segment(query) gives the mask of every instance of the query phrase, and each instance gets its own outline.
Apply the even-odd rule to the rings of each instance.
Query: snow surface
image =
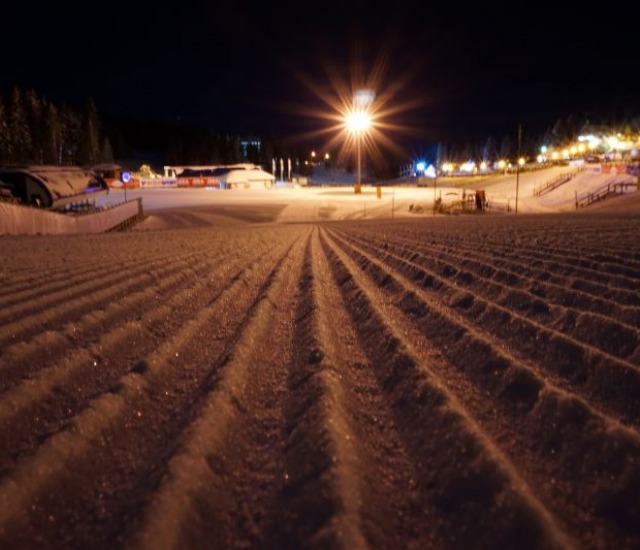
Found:
[[[144,210],[149,216],[137,229],[169,227],[177,222],[177,215],[165,212],[187,207],[196,209],[197,215],[205,219],[204,223],[215,223],[210,216],[218,207],[238,206],[247,211],[261,208],[270,213],[255,217],[262,222],[267,216],[278,222],[297,222],[377,218],[414,217],[433,213],[434,198],[440,198],[445,206],[475,193],[476,189],[484,189],[489,203],[488,213],[515,213],[516,197],[518,213],[552,213],[576,211],[576,201],[582,201],[591,193],[597,193],[608,185],[637,182],[636,176],[624,174],[612,175],[589,170],[580,171],[573,179],[536,197],[533,192],[563,174],[576,174],[577,168],[564,166],[537,171],[503,175],[455,177],[422,180],[421,184],[380,186],[381,196],[377,196],[376,185],[363,185],[360,193],[355,193],[351,176],[325,172],[313,178],[314,185],[306,186],[280,183],[272,189],[251,189],[221,190],[213,188],[173,189],[130,189],[126,195],[127,200],[142,196]],[[626,189],[627,196],[606,200],[606,209],[634,207],[640,197],[633,187]],[[111,190],[109,195],[99,199],[99,203],[107,205],[117,204],[125,200],[125,191]],[[593,204],[588,207],[593,211],[602,208],[602,204]],[[410,206],[421,206],[419,210],[410,210]]]
[[[0,548],[535,548],[639,548],[640,528],[640,194],[635,192],[576,210],[575,199],[600,189],[612,176],[584,172],[558,188],[535,198],[532,191],[563,169],[518,175],[518,215],[514,215],[516,176],[436,182],[444,203],[483,187],[491,206],[483,213],[432,214],[434,187],[383,187],[378,199],[375,187],[327,186],[262,190],[128,189],[127,200],[141,195],[147,218],[130,231],[97,235],[1,236],[0,250]],[[103,198],[114,203],[125,199],[120,189]]]

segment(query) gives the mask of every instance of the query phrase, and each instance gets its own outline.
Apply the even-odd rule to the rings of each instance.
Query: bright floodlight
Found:
[[[368,112],[360,111],[354,111],[347,114],[346,120],[346,124],[348,128],[351,132],[358,133],[366,131],[370,127],[371,123],[371,117]]]

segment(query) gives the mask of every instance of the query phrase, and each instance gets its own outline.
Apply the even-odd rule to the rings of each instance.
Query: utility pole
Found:
[[[522,133],[521,124],[518,124],[518,132],[517,136],[518,144],[517,150],[516,169],[516,185],[515,208],[515,215],[518,211],[518,198],[519,176],[519,171],[521,151],[521,137]]]
[[[435,218],[436,210],[436,191],[438,172],[438,168],[440,161],[440,145],[438,142],[436,153],[435,171],[434,184],[434,188],[433,211],[433,215]]]

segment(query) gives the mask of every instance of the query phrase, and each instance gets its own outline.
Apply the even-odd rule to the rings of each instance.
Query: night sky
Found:
[[[92,97],[101,114],[201,125],[219,131],[303,140],[318,148],[333,135],[329,129],[337,123],[325,117],[337,113],[338,98],[349,99],[355,88],[370,87],[376,90],[388,136],[415,152],[435,142],[463,143],[516,134],[519,124],[525,133],[540,133],[564,117],[615,125],[640,115],[640,48],[638,24],[631,4],[616,3],[606,8],[564,8],[552,4],[536,7],[521,2],[495,7],[483,2],[471,7],[452,2],[391,2],[376,6],[369,2],[268,3],[256,4],[231,0],[224,5],[221,1],[156,3],[146,9],[119,1],[103,5],[84,3],[26,3],[3,8],[1,90],[6,98],[15,83],[57,103],[77,105]]]

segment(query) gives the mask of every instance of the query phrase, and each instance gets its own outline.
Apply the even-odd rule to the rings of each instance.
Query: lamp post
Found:
[[[356,138],[357,160],[357,172],[356,187],[355,192],[358,193],[361,191],[361,148],[362,130],[358,130],[356,133]]]
[[[521,126],[519,123],[518,128],[518,132],[517,136],[518,140],[518,156],[516,170],[516,186],[515,209],[515,214],[519,213],[518,212],[518,199],[519,177],[519,173],[521,162],[521,137],[522,133]]]
[[[362,162],[361,158],[362,150],[362,139],[363,135],[369,128],[371,124],[371,119],[369,109],[375,97],[375,92],[368,89],[360,89],[355,92],[353,108],[347,115],[346,120],[347,127],[354,136],[356,144],[357,166],[357,177],[354,192],[361,193],[361,168]]]
[[[437,202],[436,195],[437,180],[438,172],[438,167],[440,163],[440,145],[439,142],[437,146],[436,157],[435,167],[434,188],[433,211],[433,215],[435,218],[436,210],[436,200]]]

